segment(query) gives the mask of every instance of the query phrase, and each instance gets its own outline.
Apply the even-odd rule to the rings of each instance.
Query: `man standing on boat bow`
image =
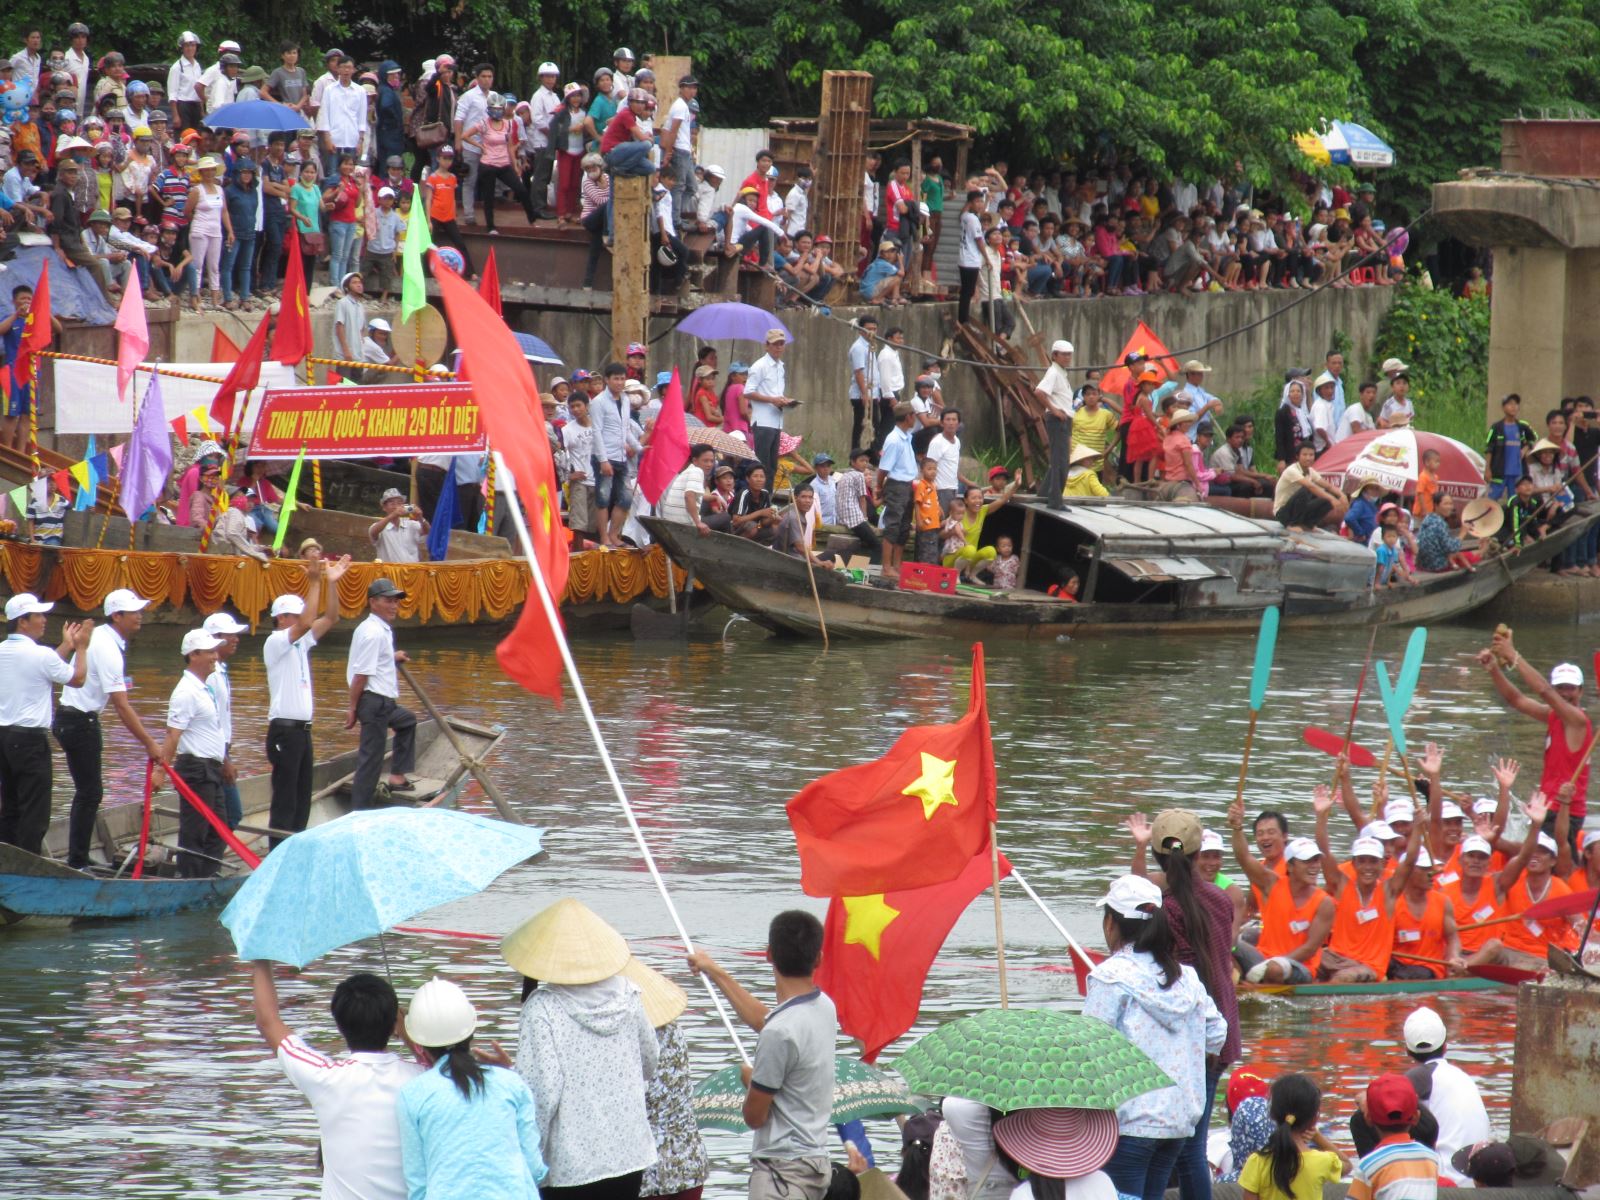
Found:
[[[27,592],[10,597],[5,606],[9,634],[0,648],[0,747],[0,841],[38,856],[50,821],[52,762],[47,732],[51,718],[52,684],[82,684],[85,667],[81,652],[89,643],[93,622],[67,624],[61,645],[56,651],[40,645],[53,603],[43,602]]]
[[[352,808],[374,808],[376,787],[381,770],[389,729],[395,730],[394,747],[388,780],[390,792],[413,790],[406,774],[414,765],[416,716],[398,703],[397,665],[409,661],[406,653],[395,650],[392,624],[406,593],[387,578],[376,578],[368,587],[369,614],[352,635],[347,667],[349,701],[345,729],[361,728],[358,757],[352,785]]]

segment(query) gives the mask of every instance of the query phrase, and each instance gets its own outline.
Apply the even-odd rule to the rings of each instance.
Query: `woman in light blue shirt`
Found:
[[[438,976],[422,986],[413,997],[406,1018],[406,1031],[427,1071],[402,1088],[398,1102],[401,1148],[408,1200],[538,1200],[538,1184],[546,1175],[533,1099],[523,1079],[512,1070],[479,1064],[470,1048],[477,1025],[477,1013],[460,988]]]

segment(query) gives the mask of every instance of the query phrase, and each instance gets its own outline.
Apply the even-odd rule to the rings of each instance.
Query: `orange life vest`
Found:
[[[1464,953],[1470,954],[1482,948],[1485,943],[1501,934],[1503,927],[1498,926],[1482,929],[1467,929],[1466,926],[1506,915],[1506,911],[1497,899],[1493,875],[1486,875],[1480,889],[1469,902],[1463,895],[1463,880],[1444,886],[1442,893],[1452,906],[1457,924],[1460,943]]]
[[[1252,884],[1250,889],[1256,915],[1262,915],[1265,911],[1265,899],[1259,889]],[[1285,880],[1287,876],[1287,857],[1281,857],[1272,868],[1278,880]]]
[[[1346,884],[1338,896],[1332,928],[1327,945],[1337,953],[1370,967],[1379,979],[1386,978],[1395,935],[1395,918],[1384,883],[1380,880],[1375,884],[1366,904],[1361,901],[1358,886],[1353,882]]]
[[[1405,954],[1416,954],[1427,958],[1442,959],[1447,957],[1447,944],[1444,931],[1446,896],[1437,891],[1430,890],[1425,896],[1423,913],[1419,918],[1411,907],[1408,897],[1404,895],[1396,901],[1394,915],[1394,952],[1408,965],[1425,967],[1437,978],[1443,978],[1445,969],[1430,963],[1421,963],[1405,958]]]
[[[1262,909],[1262,926],[1257,948],[1266,957],[1288,956],[1306,943],[1308,932],[1318,907],[1328,896],[1321,888],[1313,888],[1305,902],[1297,906],[1293,902],[1290,885],[1286,877],[1274,884]],[[1314,975],[1320,959],[1320,946],[1318,952],[1303,962]]]
[[[1550,945],[1555,945],[1568,950],[1576,950],[1578,946],[1577,933],[1565,917],[1541,921],[1520,920],[1502,926],[1501,940],[1509,948],[1543,959]],[[1527,886],[1527,879],[1524,874],[1507,893],[1506,915],[1522,913],[1534,903]],[[1570,894],[1571,889],[1561,880],[1552,876],[1540,901]]]

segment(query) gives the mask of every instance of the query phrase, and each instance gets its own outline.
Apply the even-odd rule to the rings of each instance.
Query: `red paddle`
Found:
[[[1532,905],[1521,913],[1461,926],[1461,930],[1469,930],[1521,920],[1540,921],[1586,913],[1600,894],[1600,889],[1591,888],[1580,891],[1548,898]]]
[[[1308,726],[1303,731],[1303,739],[1308,745],[1329,755],[1335,757],[1342,753],[1347,753],[1351,766],[1366,768],[1374,767],[1377,761],[1370,751],[1352,742],[1348,742],[1334,733],[1314,726]]]
[[[1468,966],[1467,973],[1472,976],[1511,986],[1517,986],[1524,982],[1541,980],[1546,972],[1496,964],[1481,965]]]

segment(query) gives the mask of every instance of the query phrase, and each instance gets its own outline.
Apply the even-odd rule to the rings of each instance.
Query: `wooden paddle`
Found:
[[[1517,986],[1524,982],[1537,981],[1544,977],[1545,972],[1498,964],[1486,964],[1467,967],[1467,973],[1472,976],[1511,986]]]
[[[1237,784],[1235,803],[1242,807],[1249,760],[1260,709],[1264,701],[1270,675],[1281,614],[1277,607],[1264,609],[1259,629],[1249,695],[1250,715]]]
[[[1540,921],[1577,915],[1590,908],[1600,894],[1600,889],[1590,888],[1581,891],[1548,898],[1532,905],[1521,913],[1460,926],[1461,931],[1472,930],[1522,920]]]

